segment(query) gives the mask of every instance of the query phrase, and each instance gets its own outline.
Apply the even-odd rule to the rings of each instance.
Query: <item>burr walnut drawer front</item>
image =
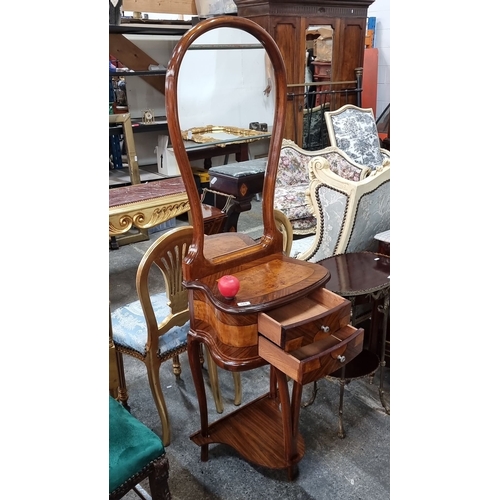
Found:
[[[318,335],[322,337],[345,326],[350,323],[351,302],[324,288],[320,288],[308,296],[276,309],[264,313],[260,313],[258,319],[258,332],[286,351],[293,351],[318,339]]]
[[[349,301],[323,288],[317,290],[307,297],[277,309],[259,314],[258,320],[259,340],[259,355],[271,364],[299,383],[305,384],[323,377],[339,369],[362,351],[364,329],[357,329],[349,325],[351,306]]]

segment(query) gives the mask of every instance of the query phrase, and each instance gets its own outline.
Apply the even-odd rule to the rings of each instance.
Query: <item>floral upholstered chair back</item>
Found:
[[[360,108],[356,106],[347,104],[335,111],[324,112],[329,136],[332,145],[336,146],[347,154],[354,162],[368,167],[372,170],[390,162],[390,152],[381,148],[375,119],[371,108]]]

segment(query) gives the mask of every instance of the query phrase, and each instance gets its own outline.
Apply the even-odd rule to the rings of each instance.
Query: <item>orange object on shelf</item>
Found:
[[[376,116],[377,93],[378,75],[378,48],[370,48],[365,50],[364,54],[363,75],[363,88],[361,96],[362,104],[362,108],[372,108],[374,115]]]

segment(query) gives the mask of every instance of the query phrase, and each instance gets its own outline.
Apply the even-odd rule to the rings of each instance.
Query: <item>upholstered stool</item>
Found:
[[[161,439],[151,430],[129,413],[123,406],[109,395],[109,499],[120,499],[144,479],[149,478],[150,489],[153,500],[166,500],[171,498],[168,484],[169,464]]]
[[[251,202],[254,196],[262,192],[265,172],[267,162],[267,158],[261,158],[215,167],[209,169],[210,179],[210,190],[226,196],[231,196],[233,200],[227,211],[228,217],[225,224],[224,232],[237,232],[237,225],[240,213],[251,210]],[[225,202],[225,199],[217,200],[215,204],[221,208]]]

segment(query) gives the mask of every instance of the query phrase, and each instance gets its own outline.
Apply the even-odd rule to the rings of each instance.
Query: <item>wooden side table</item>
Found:
[[[328,269],[331,275],[330,280],[326,283],[325,288],[337,294],[350,300],[352,304],[352,311],[351,324],[356,325],[355,309],[357,299],[368,299],[372,305],[372,309],[370,329],[364,349],[355,359],[327,376],[340,380],[339,425],[338,434],[342,439],[345,435],[343,424],[343,399],[345,382],[372,375],[379,369],[380,382],[379,389],[379,396],[386,413],[390,415],[390,409],[385,400],[383,386],[385,362],[385,346],[389,313],[390,295],[390,258],[385,255],[369,252],[360,252],[337,255],[318,262]],[[382,335],[380,356],[376,351],[377,342],[380,328],[379,321],[382,315]],[[302,406],[307,406],[313,402],[317,391],[317,386],[315,381],[312,399]]]

